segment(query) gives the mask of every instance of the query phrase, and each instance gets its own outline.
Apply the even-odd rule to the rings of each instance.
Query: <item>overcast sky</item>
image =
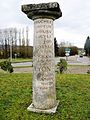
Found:
[[[21,12],[21,5],[24,4],[40,3],[42,2],[46,3],[47,2],[58,2],[60,6],[62,13],[62,17],[55,21],[54,24],[54,35],[57,39],[58,43],[60,43],[62,41],[68,41],[79,47],[84,47],[84,44],[86,40],[87,36],[89,36],[90,34],[90,0],[5,0],[0,0],[1,1],[0,6],[0,30],[1,28],[16,27],[22,27],[29,26],[30,31],[30,35],[31,45],[33,42],[32,43],[33,35],[33,21],[28,19],[25,14]]]

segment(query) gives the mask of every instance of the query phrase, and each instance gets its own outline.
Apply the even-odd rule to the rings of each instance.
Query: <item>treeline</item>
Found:
[[[55,37],[54,39],[54,44],[55,56],[59,56],[63,57],[66,56],[66,53],[69,53],[70,56],[78,54],[78,47],[74,46],[70,43],[61,42],[59,46]]]
[[[0,58],[17,58],[15,57],[20,58],[29,58],[33,56],[33,48],[34,47],[30,46],[30,41],[28,33],[29,33],[29,28],[27,27],[22,29],[12,28],[4,29],[0,29]],[[66,56],[66,53],[69,53],[69,55],[74,55],[78,54],[78,49],[75,45],[74,47],[71,43],[60,42],[62,43],[58,44],[56,38],[54,38],[54,44],[55,56]],[[86,41],[85,47],[86,53],[86,54],[90,54],[90,50],[88,46],[90,44],[89,41],[90,43],[90,38],[88,37]]]
[[[75,46],[71,46],[73,47],[68,47],[70,49],[70,53],[68,54],[71,56],[79,54],[78,53],[78,48]],[[61,47],[59,49],[59,56],[64,57],[62,56],[66,56],[66,51],[67,47]]]
[[[85,43],[84,48],[86,55],[86,56],[90,56],[90,37],[88,36]]]
[[[32,50],[33,52],[32,48],[33,49],[31,45],[30,47],[30,39],[28,37],[29,28],[27,26],[26,28],[20,29],[19,30],[16,28],[10,28],[4,29],[0,29],[0,58],[13,58],[17,57],[22,58],[28,58],[32,57]]]
[[[12,58],[32,58],[33,54],[33,47],[31,46],[27,46],[29,47],[25,46],[16,46],[18,47],[13,46],[12,49]],[[6,47],[2,50],[0,50],[0,59],[4,59],[3,58],[5,59],[10,58],[10,46],[6,46],[8,47],[4,46]]]

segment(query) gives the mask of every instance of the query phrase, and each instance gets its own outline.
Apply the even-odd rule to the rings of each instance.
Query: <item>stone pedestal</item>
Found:
[[[56,100],[56,96],[55,81],[55,70],[54,53],[54,28],[53,21],[58,18],[61,17],[62,14],[58,3],[54,2],[55,3],[48,3],[34,4],[24,5],[22,6],[22,10],[26,15],[27,13],[28,18],[34,20],[34,34],[33,59],[33,98],[32,103],[28,108],[28,110],[36,112],[53,113],[55,113],[58,103]]]

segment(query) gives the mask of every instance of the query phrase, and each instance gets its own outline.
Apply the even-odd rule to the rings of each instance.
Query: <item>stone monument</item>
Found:
[[[55,113],[56,110],[58,105],[58,101],[56,99],[55,79],[55,69],[54,52],[54,25],[53,21],[56,19],[57,19],[62,16],[62,12],[61,11],[58,3],[56,2],[53,2],[49,3],[31,4],[26,5],[22,5],[22,11],[26,14],[28,18],[33,20],[34,22],[34,35],[33,52],[33,98],[32,103],[28,108],[28,110],[36,112],[51,113]]]

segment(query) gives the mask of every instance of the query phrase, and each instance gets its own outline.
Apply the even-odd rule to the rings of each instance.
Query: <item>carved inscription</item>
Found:
[[[34,21],[34,31],[35,29],[34,35],[35,39],[34,37],[34,44],[33,59],[34,75],[35,75],[38,82],[39,82],[38,86],[38,90],[47,91],[45,90],[52,88],[53,90],[54,84],[53,82],[55,77],[54,72],[55,72],[54,69],[54,40],[53,33],[54,35],[53,30],[53,20],[51,19],[38,19]]]
[[[27,15],[28,18],[34,21],[34,33],[33,50],[33,82],[32,80],[33,86],[33,99],[32,103],[28,108],[28,110],[36,112],[53,113],[55,113],[57,106],[56,96],[55,83],[55,71],[54,54],[54,29],[53,22],[56,18],[57,19],[62,16],[62,13],[57,2],[51,2],[49,3],[31,4],[24,5],[23,4],[21,8],[23,12]]]

